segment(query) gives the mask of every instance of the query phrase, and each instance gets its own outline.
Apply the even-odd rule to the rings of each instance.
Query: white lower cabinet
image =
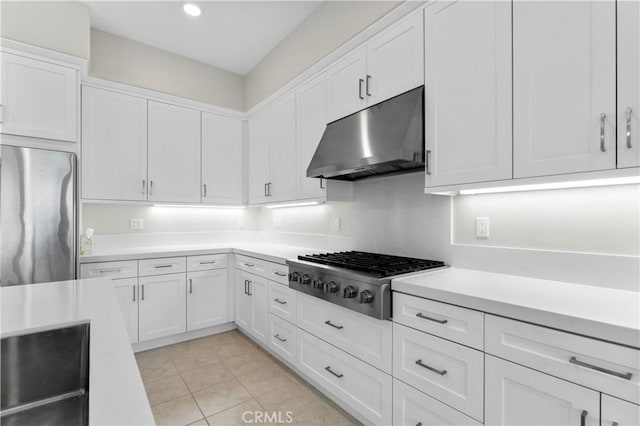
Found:
[[[247,293],[248,274],[240,270],[236,270],[235,287],[235,301],[236,305],[235,310],[235,321],[238,327],[248,332],[249,330],[252,318],[251,296]]]
[[[269,281],[269,311],[283,319],[296,324],[296,291],[276,282]]]
[[[139,314],[139,341],[144,341],[186,332],[186,275],[182,273],[164,275],[139,277],[140,291]]]
[[[268,324],[268,287],[267,280],[259,276],[241,271],[236,271],[236,321],[237,325],[263,344],[267,344]]]
[[[187,275],[187,331],[199,329],[222,324],[227,322],[227,274],[226,269],[215,269],[206,271],[190,272]]]
[[[601,405],[601,426],[635,426],[640,425],[640,405],[638,405],[602,394]]]
[[[350,407],[366,419],[368,423],[379,425],[390,425],[392,421],[392,380],[391,376],[348,354],[338,349],[318,338],[298,328],[298,334],[297,365],[300,371],[307,375],[318,385],[341,400],[345,405]]]
[[[135,343],[138,342],[138,285],[138,278],[127,278],[123,279],[113,280],[113,286],[116,298],[119,304],[124,321],[129,337],[131,343]]]
[[[393,324],[393,376],[411,385],[450,406],[457,409],[479,421],[483,420],[483,393],[484,353],[398,324]]]
[[[393,381],[393,426],[410,426],[419,425],[423,426],[438,425],[480,425],[483,424],[461,413],[431,397],[394,378]]]
[[[297,346],[296,342],[297,338],[296,326],[280,318],[273,314],[269,314],[269,327],[268,344],[271,349],[291,365],[295,365],[296,361]]]
[[[600,426],[600,393],[596,391],[491,356],[486,354],[485,399],[485,425],[566,425]]]

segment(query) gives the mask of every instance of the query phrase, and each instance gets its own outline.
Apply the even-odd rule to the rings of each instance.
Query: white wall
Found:
[[[79,2],[73,1],[1,1],[0,6],[1,16],[0,33],[3,37],[87,59],[90,51],[90,14],[87,6]]]
[[[96,77],[153,90],[218,106],[240,111],[244,110],[243,102],[244,78],[228,71],[147,45],[98,30],[91,29],[91,56],[89,74]]]
[[[287,232],[341,236],[348,237],[352,235],[353,223],[353,210],[351,202],[330,202],[322,205],[275,209],[259,208],[258,229],[262,231]],[[336,229],[335,222],[336,219],[340,219],[340,229]]]
[[[245,107],[247,111],[313,64],[343,44],[355,35],[379,19],[403,1],[325,1],[274,49],[246,76],[245,87]]]

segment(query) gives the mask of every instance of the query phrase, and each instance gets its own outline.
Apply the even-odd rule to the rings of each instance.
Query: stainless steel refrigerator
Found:
[[[76,156],[72,153],[3,145],[1,149],[0,200],[1,245],[0,286],[6,286],[76,279]]]

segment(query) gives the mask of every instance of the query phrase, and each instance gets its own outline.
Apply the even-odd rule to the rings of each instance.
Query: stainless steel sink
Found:
[[[0,421],[3,426],[22,425],[88,425],[89,379],[89,323],[22,335],[1,338],[0,405]]]

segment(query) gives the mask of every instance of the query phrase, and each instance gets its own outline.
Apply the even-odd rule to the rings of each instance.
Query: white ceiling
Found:
[[[180,1],[85,1],[91,12],[91,23],[92,27],[200,61],[244,76],[257,65],[271,50],[320,5],[321,1],[237,1],[199,1],[203,14],[198,17],[192,17],[185,14]]]

